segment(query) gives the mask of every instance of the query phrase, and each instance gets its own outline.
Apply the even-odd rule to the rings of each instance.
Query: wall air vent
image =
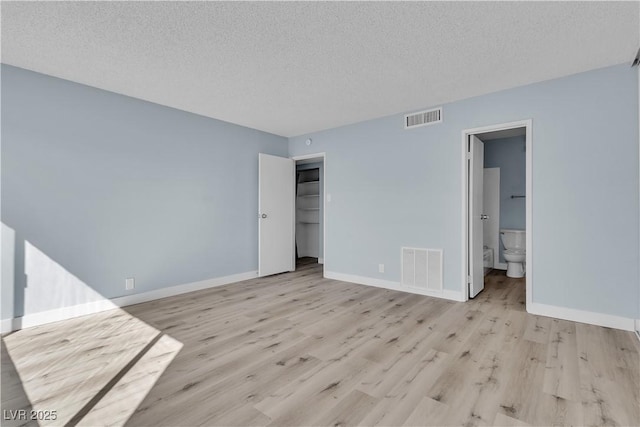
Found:
[[[441,292],[443,288],[443,279],[442,272],[443,262],[442,249],[434,249],[412,248],[402,247],[401,272],[401,285],[405,287],[421,289],[426,291]]]
[[[410,114],[404,115],[404,125],[405,129],[412,129],[418,127],[429,125],[442,122],[442,107]]]

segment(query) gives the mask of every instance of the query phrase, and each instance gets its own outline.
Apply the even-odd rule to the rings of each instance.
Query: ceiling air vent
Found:
[[[439,108],[408,114],[404,116],[404,121],[405,129],[410,129],[414,128],[428,125],[442,122],[442,109],[440,106]]]

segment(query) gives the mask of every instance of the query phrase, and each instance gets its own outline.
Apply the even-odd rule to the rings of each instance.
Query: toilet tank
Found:
[[[526,235],[525,230],[513,229],[500,229],[500,237],[505,249],[517,249],[526,250]]]

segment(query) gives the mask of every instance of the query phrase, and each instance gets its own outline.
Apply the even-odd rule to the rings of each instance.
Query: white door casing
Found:
[[[294,161],[290,159],[259,153],[259,210],[258,214],[259,230],[259,260],[258,273],[259,277],[295,270],[294,249],[294,226],[295,167]]]
[[[495,124],[461,130],[461,155],[462,189],[461,193],[462,198],[461,245],[463,249],[460,253],[462,257],[461,267],[462,273],[460,285],[460,290],[464,301],[468,300],[469,278],[469,244],[470,240],[469,235],[469,187],[470,181],[469,176],[470,172],[469,161],[469,136],[489,132],[493,132],[524,127],[526,135],[526,254],[526,272],[525,276],[526,296],[526,311],[535,312],[533,301],[534,290],[533,277],[533,249],[535,237],[533,233],[533,184],[532,180],[533,170],[533,119],[524,119],[517,121]]]
[[[484,145],[482,141],[474,135],[470,135],[470,160],[469,165],[470,169],[469,174],[470,179],[469,186],[469,236],[470,240],[469,245],[469,264],[468,269],[470,278],[469,291],[469,297],[472,298],[484,289],[483,245],[483,218],[484,216],[483,207]]]
[[[322,233],[319,237],[322,241],[322,250],[319,256],[323,258],[318,258],[318,264],[325,264],[327,256],[327,224],[326,220],[329,203],[331,199],[330,194],[327,193],[327,188],[326,184],[327,180],[327,162],[326,153],[322,152],[290,157],[295,162],[303,160],[314,160],[323,164],[322,185],[321,183],[322,191],[322,217],[320,220],[322,223]],[[295,235],[294,237],[293,243],[294,247],[293,251],[295,255]],[[294,198],[294,206],[295,204],[295,196]]]

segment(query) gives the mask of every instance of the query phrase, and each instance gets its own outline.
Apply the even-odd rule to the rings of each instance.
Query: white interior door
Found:
[[[483,246],[483,218],[485,218],[483,211],[483,206],[484,146],[483,142],[474,135],[471,135],[469,145],[471,156],[469,164],[469,213],[468,217],[469,225],[469,243],[468,241],[469,255],[468,257],[469,263],[468,269],[470,278],[469,291],[469,297],[472,298],[484,289]]]
[[[295,166],[293,160],[286,158],[263,154],[259,154],[259,259],[259,277],[295,270],[294,249],[294,218]]]
[[[492,249],[494,255],[492,268],[498,268],[500,260],[499,254],[500,250],[499,230],[500,188],[500,168],[484,168],[483,197],[483,209],[484,213],[488,218],[483,221],[483,246],[485,245]]]

